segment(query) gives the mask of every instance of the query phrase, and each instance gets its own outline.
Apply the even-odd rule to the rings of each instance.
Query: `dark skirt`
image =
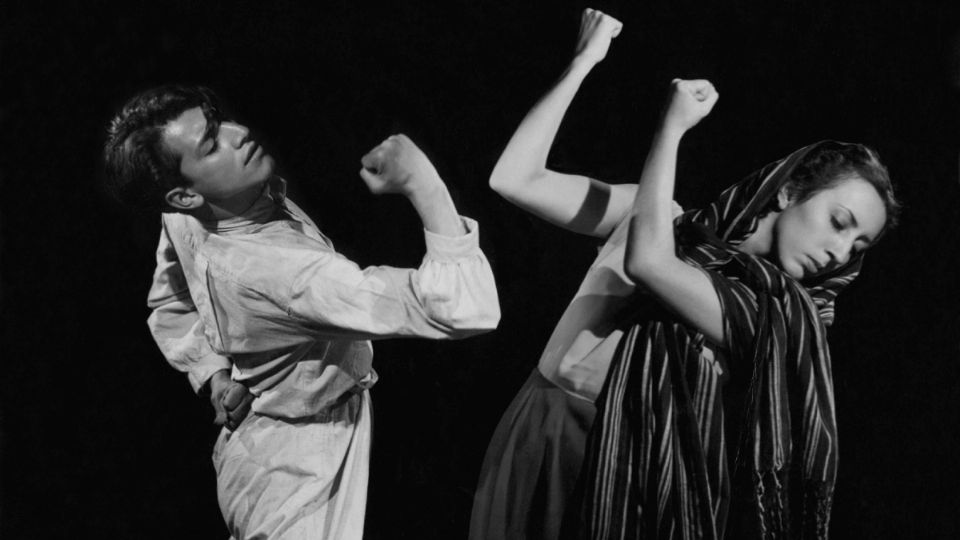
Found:
[[[470,526],[470,540],[557,539],[566,505],[574,490],[584,455],[587,436],[595,414],[595,408],[591,402],[570,395],[542,376],[539,370],[535,369],[503,416],[495,431],[485,456],[474,501]]]

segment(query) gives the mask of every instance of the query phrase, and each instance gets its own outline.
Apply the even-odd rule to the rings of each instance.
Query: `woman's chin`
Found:
[[[785,263],[780,265],[783,272],[795,280],[799,281],[812,276],[808,276],[807,273],[803,267],[793,261],[788,261]]]

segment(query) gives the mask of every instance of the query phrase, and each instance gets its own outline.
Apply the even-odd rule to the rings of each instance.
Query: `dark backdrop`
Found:
[[[2,363],[0,370],[0,538],[224,538],[209,455],[216,433],[210,408],[191,393],[184,377],[167,367],[147,332],[145,302],[159,227],[156,217],[133,216],[110,203],[96,185],[105,122],[131,93],[167,81],[200,82],[215,88],[248,124],[259,130],[292,184],[292,192],[345,254],[363,264],[417,265],[423,250],[419,222],[403,199],[371,197],[357,176],[360,156],[392,132],[407,132],[435,162],[462,213],[476,218],[500,288],[503,318],[497,332],[463,342],[388,341],[376,343],[375,429],[367,538],[463,538],[482,454],[500,415],[539,357],[543,345],[595,253],[596,242],[558,230],[506,204],[486,187],[486,180],[503,146],[529,106],[559,75],[573,48],[582,2],[451,0],[437,3],[267,2],[256,8],[215,1],[192,6],[40,2],[0,4],[0,120]],[[839,300],[837,325],[831,330],[842,456],[832,528],[834,538],[955,538],[960,536],[958,359],[960,332],[958,153],[960,149],[959,23],[952,2],[782,1],[702,2],[654,0],[596,3],[626,23],[607,60],[592,74],[569,111],[551,159],[552,166],[621,182],[637,179],[667,84],[672,77],[710,77],[722,96],[712,115],[686,137],[680,152],[678,199],[686,207],[704,204],[734,180],[804,144],[824,138],[861,141],[879,149],[906,205],[902,225],[869,254],[863,276]]]

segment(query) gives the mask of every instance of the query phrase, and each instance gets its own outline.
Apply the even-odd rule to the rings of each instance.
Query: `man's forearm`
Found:
[[[436,234],[449,237],[460,236],[466,233],[460,217],[445,185],[440,178],[423,183],[412,190],[407,196],[419,215],[425,229]]]

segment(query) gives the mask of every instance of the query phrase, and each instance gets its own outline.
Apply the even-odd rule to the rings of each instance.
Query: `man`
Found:
[[[214,449],[220,507],[234,538],[362,538],[370,439],[370,387],[376,382],[369,339],[403,336],[459,338],[494,329],[500,317],[493,275],[478,245],[478,224],[458,215],[442,179],[424,154],[404,135],[390,137],[362,158],[361,176],[373,193],[398,193],[407,197],[424,222],[427,251],[420,269],[362,268],[340,255],[302,210],[284,196],[284,181],[273,176],[274,162],[244,126],[222,119],[214,94],[199,87],[168,86],[147,91],[131,99],[112,122],[105,151],[110,188],[125,204],[161,209],[163,227],[157,254],[158,264],[148,302],[153,311],[147,323],[168,362],[186,374],[196,391],[208,390],[223,429]]]

